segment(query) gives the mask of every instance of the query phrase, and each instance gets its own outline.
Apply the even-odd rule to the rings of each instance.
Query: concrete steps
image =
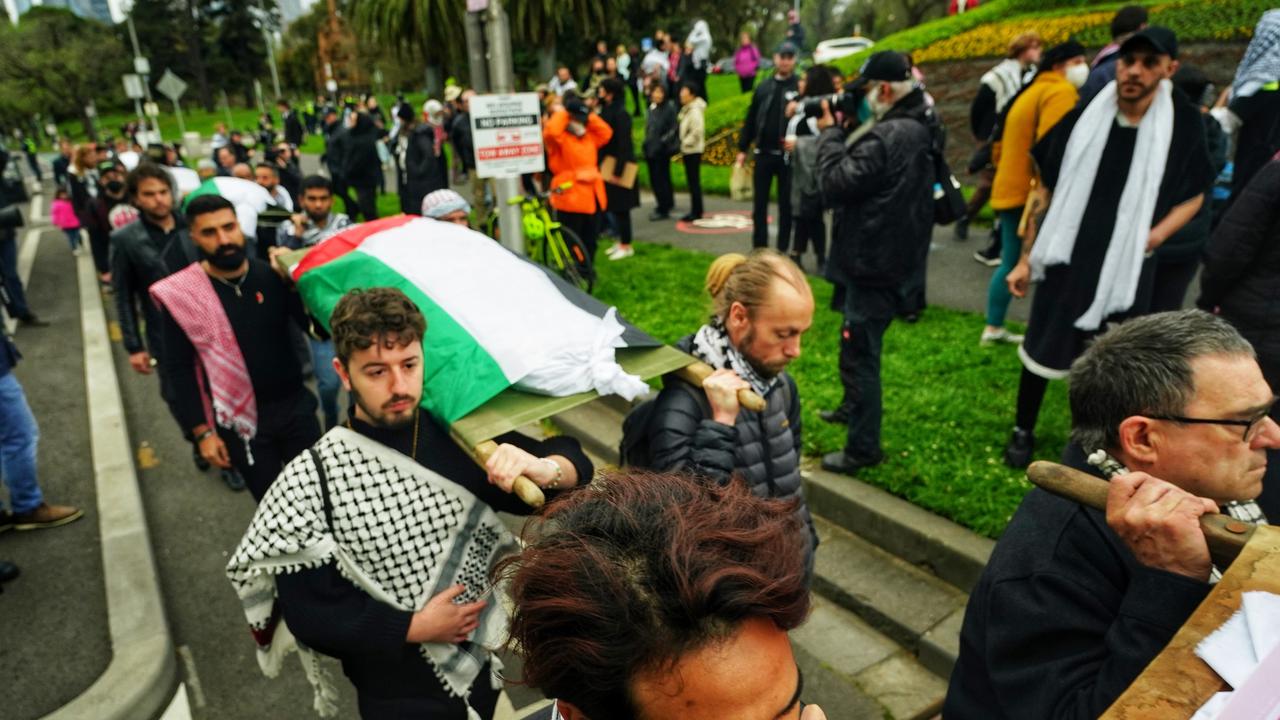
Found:
[[[968,590],[976,582],[994,543],[890,494],[852,478],[806,468],[806,495],[821,542],[815,559],[814,608],[806,624],[792,633],[793,646],[805,678],[805,700],[822,705],[832,718],[931,718],[939,712],[959,646],[959,635]],[[621,423],[629,405],[611,397],[592,402],[554,417],[556,428],[579,439],[596,462],[616,465]]]

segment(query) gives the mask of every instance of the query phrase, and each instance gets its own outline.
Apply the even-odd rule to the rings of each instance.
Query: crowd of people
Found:
[[[66,144],[51,213],[76,253],[84,229],[99,273],[112,290],[131,368],[152,374],[197,465],[252,493],[258,510],[226,567],[269,675],[291,649],[302,654],[321,712],[334,709],[333,687],[316,665],[316,652],[340,659],[364,717],[492,717],[501,685],[498,645],[510,633],[530,684],[555,699],[546,718],[679,717],[823,718],[802,702],[803,686],[786,634],[806,618],[819,540],[801,489],[801,388],[787,371],[813,321],[814,295],[800,261],[812,244],[822,274],[839,288],[841,403],[819,417],[847,427],[844,447],[821,458],[823,469],[851,475],[883,461],[881,361],[888,326],[923,310],[927,259],[948,178],[942,123],[910,55],[876,51],[851,82],[822,64],[796,72],[803,36],[796,22],[758,83],[762,55],[744,35],[733,63],[751,97],[736,162],[754,161],[753,250],[712,261],[704,284],[714,311],[676,345],[713,369],[700,386],[670,375],[656,397],[634,408],[623,426],[622,470],[599,475],[576,438],[504,434],[482,466],[450,439],[448,426],[420,410],[432,326],[407,294],[386,286],[348,291],[324,323],[311,316],[276,261],[282,253],[319,244],[356,221],[375,220],[384,168],[394,167],[402,211],[462,224],[492,201],[470,153],[470,91],[456,86],[417,110],[400,98],[388,119],[372,96],[338,105],[321,100],[300,115],[281,102],[282,138],[266,116],[255,142],[221,131],[196,174],[254,182],[283,214],[276,227],[245,228],[228,198],[199,192],[178,210],[180,148]],[[1116,11],[1110,44],[1093,58],[1073,39],[1047,47],[1034,32],[1010,39],[1007,57],[982,76],[971,109],[978,191],[956,223],[963,240],[986,202],[996,211],[994,267],[979,344],[1016,343],[1022,367],[1006,464],[1025,468],[1035,452],[1035,424],[1049,380],[1069,378],[1073,432],[1063,462],[1110,481],[1105,513],[1036,489],[1027,494],[971,594],[944,711],[948,718],[1099,716],[1160,651],[1220,577],[1197,522],[1207,512],[1258,523],[1280,514],[1280,484],[1263,482],[1280,446],[1280,332],[1276,288],[1280,286],[1280,10],[1264,14],[1229,89],[1215,94],[1204,72],[1180,61],[1178,38],[1133,5]],[[647,161],[659,220],[673,213],[670,160],[681,154],[692,191],[687,221],[703,213],[697,187],[712,36],[700,20],[681,44],[663,31],[633,50],[600,43],[583,84],[565,66],[542,88],[550,202],[594,254],[601,231],[617,237],[608,258],[631,257],[631,213],[639,191],[601,169]],[[44,503],[35,476],[36,421],[11,370],[20,357],[12,339],[0,335],[0,466],[12,498],[0,529],[58,526],[82,516],[78,509]],[[511,492],[523,476],[549,495],[542,528],[520,548],[495,512],[531,513]],[[11,274],[13,229],[0,227],[6,311],[27,327],[42,327]],[[325,134],[325,175],[302,176],[295,153],[307,129]],[[1036,286],[1025,336],[1006,329],[1008,306]],[[776,183],[779,208],[774,247],[769,247],[769,196]],[[641,152],[632,145],[632,122],[645,116]],[[1181,310],[1199,271],[1198,309]],[[470,181],[470,201],[448,185]],[[499,577],[512,601],[492,596]],[[0,562],[0,583],[18,570]]]

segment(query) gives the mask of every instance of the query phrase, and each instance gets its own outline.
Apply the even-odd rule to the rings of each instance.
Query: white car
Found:
[[[813,54],[814,63],[824,64],[841,57],[852,55],[865,49],[874,46],[875,42],[867,38],[854,36],[824,40],[817,45]]]

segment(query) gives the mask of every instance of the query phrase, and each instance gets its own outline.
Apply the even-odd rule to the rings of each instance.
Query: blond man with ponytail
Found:
[[[717,258],[708,270],[705,287],[711,299],[712,313],[707,323],[676,345],[716,369],[700,389],[668,376],[646,423],[648,462],[655,470],[687,472],[722,485],[739,475],[757,496],[798,500],[797,512],[808,535],[806,566],[812,570],[812,554],[818,540],[801,493],[799,466],[801,454],[800,400],[795,382],[784,369],[801,354],[801,338],[811,325],[815,303],[806,276],[792,261],[772,249],[758,249],[749,255],[731,254]],[[740,407],[737,392],[748,387],[767,399],[765,409],[759,413]]]

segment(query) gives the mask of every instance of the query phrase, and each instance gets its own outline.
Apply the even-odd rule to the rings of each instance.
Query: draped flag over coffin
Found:
[[[389,286],[403,290],[428,319],[424,347],[424,408],[450,426],[510,388],[560,399],[588,394],[567,407],[599,394],[617,394],[629,400],[648,390],[642,379],[622,368],[615,351],[624,348],[667,350],[659,342],[616,318],[616,311],[564,283],[481,234],[455,224],[409,216],[396,216],[354,226],[318,245],[289,269],[309,310],[327,327],[336,302],[350,289]],[[678,367],[683,354],[672,351],[652,375]],[[543,403],[527,398],[510,400],[530,411],[529,405],[560,408],[564,403]],[[521,417],[487,425],[505,433],[513,422],[531,420]]]

